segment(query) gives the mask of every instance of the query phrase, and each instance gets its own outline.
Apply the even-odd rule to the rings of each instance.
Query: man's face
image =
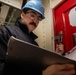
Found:
[[[33,10],[27,10],[27,12],[26,13],[22,12],[21,15],[22,23],[26,24],[30,33],[32,31],[38,26],[40,20],[41,22],[41,19],[42,21],[41,16],[40,14]]]

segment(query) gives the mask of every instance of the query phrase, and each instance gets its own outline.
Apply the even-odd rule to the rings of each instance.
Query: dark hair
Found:
[[[29,8],[27,8],[22,11],[26,14],[27,11],[31,9]]]

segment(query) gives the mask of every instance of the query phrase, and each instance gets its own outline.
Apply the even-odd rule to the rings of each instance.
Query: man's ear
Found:
[[[25,14],[23,13],[25,12],[21,12],[21,18],[23,19]]]

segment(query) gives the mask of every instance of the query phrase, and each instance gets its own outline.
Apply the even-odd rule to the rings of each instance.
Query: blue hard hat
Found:
[[[44,16],[44,7],[41,1],[42,0],[31,0],[29,1],[23,6],[22,11],[24,11],[26,9],[30,9],[34,10],[40,14],[41,14],[42,19],[46,18]]]

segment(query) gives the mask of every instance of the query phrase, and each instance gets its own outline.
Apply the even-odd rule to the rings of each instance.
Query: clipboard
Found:
[[[39,47],[29,43],[18,39],[14,37],[10,37],[9,42],[8,40],[8,45],[6,57],[6,60],[12,62],[24,64],[27,62],[28,63],[32,63],[36,65],[42,65],[44,68],[50,65],[54,64],[58,64],[71,63],[75,65],[76,65],[76,61],[72,60],[68,58],[58,54],[51,51],[49,51],[45,49]]]

